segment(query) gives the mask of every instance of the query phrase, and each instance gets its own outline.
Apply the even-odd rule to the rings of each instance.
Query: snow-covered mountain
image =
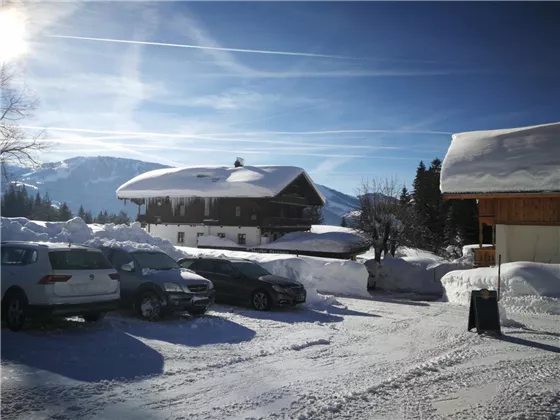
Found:
[[[47,193],[53,201],[66,202],[75,214],[82,204],[86,210],[91,210],[94,215],[103,209],[111,212],[126,211],[133,216],[136,210],[135,206],[130,203],[126,204],[116,198],[115,192],[118,187],[130,179],[144,172],[167,167],[159,164],[130,159],[99,156],[100,157],[76,157],[57,162],[47,162],[36,168],[31,168],[8,165],[7,169],[11,180],[24,185],[30,194],[34,194],[38,191],[43,195]],[[356,208],[358,203],[357,198],[321,185],[317,185],[328,201],[323,208],[324,224],[340,225],[343,216]],[[6,188],[6,183],[2,182],[2,190]]]
[[[75,214],[82,204],[86,210],[91,210],[94,215],[103,209],[113,213],[124,209],[131,215],[135,215],[136,207],[130,203],[125,206],[124,202],[117,199],[115,192],[118,187],[133,177],[141,173],[156,169],[164,168],[166,166],[159,164],[129,159],[99,156],[101,157],[76,157],[57,162],[47,162],[36,168],[30,168],[14,166],[7,166],[10,179],[24,183],[28,192],[33,195],[38,191],[42,195],[48,194],[53,201],[66,202]],[[6,182],[1,186],[4,191]]]
[[[343,217],[347,217],[349,214],[357,209],[359,205],[359,201],[357,197],[349,195],[319,184],[316,184],[328,202],[322,209],[324,224],[331,225],[340,225]]]

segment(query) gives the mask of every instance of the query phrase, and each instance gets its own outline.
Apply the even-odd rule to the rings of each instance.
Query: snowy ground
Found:
[[[197,319],[173,319],[158,323],[145,323],[126,313],[111,315],[99,326],[86,326],[76,320],[66,320],[16,333],[2,328],[2,418],[9,419],[200,419],[434,419],[560,419],[560,315],[507,314],[521,324],[514,328],[505,328],[502,340],[466,332],[467,308],[442,302],[427,302],[396,299],[394,295],[378,295],[370,299],[338,299],[343,305],[322,306],[321,310],[306,308],[259,313],[248,309],[217,306],[207,316]]]

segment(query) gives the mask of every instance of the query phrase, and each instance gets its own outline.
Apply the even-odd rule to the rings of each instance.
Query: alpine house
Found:
[[[560,263],[560,123],[512,129],[470,132],[453,135],[451,144],[442,165],[440,188],[444,199],[478,199],[480,245],[475,250],[475,266],[495,265],[501,255],[501,262],[529,261],[549,263]],[[492,247],[482,246],[482,231],[485,226],[491,227],[493,234]]]
[[[290,166],[245,166],[242,158],[237,158],[233,167],[206,166],[159,169],[139,175],[119,187],[116,192],[118,198],[132,201],[138,205],[138,219],[150,233],[169,240],[176,245],[196,246],[201,235],[210,235],[228,239],[244,247],[254,247],[266,244],[289,232],[310,230],[312,220],[304,218],[304,209],[309,206],[323,206],[326,200],[306,172],[301,168]]]

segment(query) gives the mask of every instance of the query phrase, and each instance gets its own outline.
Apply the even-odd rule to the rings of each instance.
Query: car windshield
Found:
[[[231,261],[237,269],[247,277],[258,277],[263,276],[270,275],[270,273],[258,264],[252,262],[240,261]]]
[[[137,261],[142,269],[167,270],[175,269],[179,269],[180,267],[177,262],[165,253],[157,252],[134,252],[134,256]]]

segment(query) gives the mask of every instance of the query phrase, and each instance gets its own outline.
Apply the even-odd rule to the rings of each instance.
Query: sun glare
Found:
[[[14,8],[5,8],[0,10],[0,62],[5,62],[10,61],[25,53],[27,48],[25,37],[25,15]]]

